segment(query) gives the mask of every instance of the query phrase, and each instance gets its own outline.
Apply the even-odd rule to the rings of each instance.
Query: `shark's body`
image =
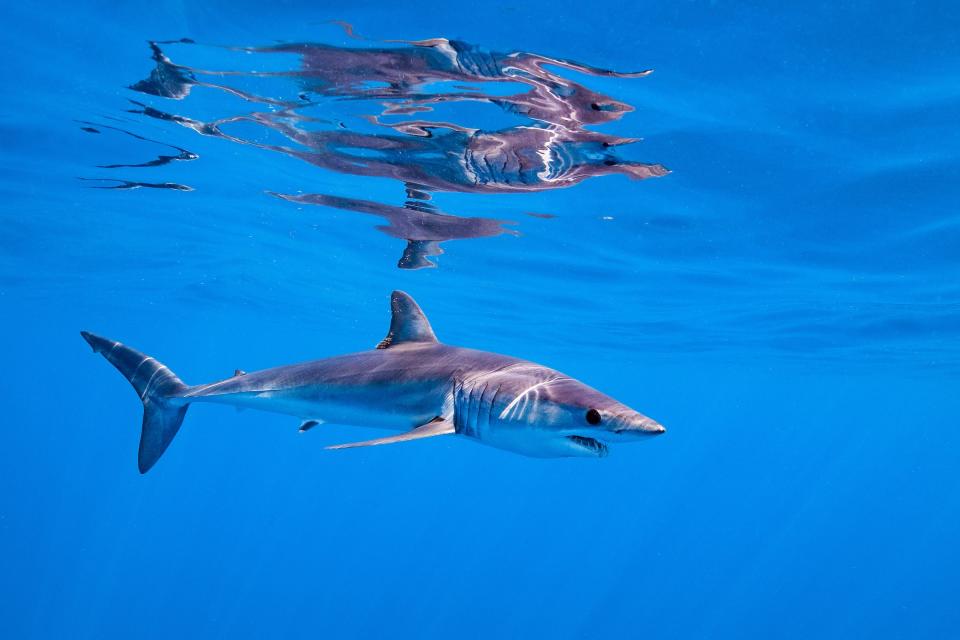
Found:
[[[138,391],[145,406],[139,458],[141,473],[149,470],[173,439],[190,402],[208,402],[255,408],[299,417],[304,431],[321,422],[386,428],[403,432],[399,435],[331,448],[377,445],[454,433],[475,439],[485,444],[535,457],[604,456],[608,450],[601,440],[612,441],[663,433],[661,425],[591,388],[552,369],[509,356],[451,346],[438,342],[423,312],[407,294],[395,291],[391,299],[392,315],[390,333],[374,350],[248,373],[238,371],[233,377],[211,384],[187,386],[158,361],[123,345],[83,331],[83,337],[121,371]]]

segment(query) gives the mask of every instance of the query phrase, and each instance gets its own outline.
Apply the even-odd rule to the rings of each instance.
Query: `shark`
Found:
[[[139,472],[145,473],[153,467],[177,435],[189,405],[199,402],[223,404],[291,415],[299,419],[301,433],[323,423],[382,428],[400,433],[374,439],[333,445],[326,449],[344,449],[392,444],[454,434],[493,447],[531,457],[546,458],[574,457],[601,458],[608,454],[609,444],[647,439],[665,432],[663,425],[572,377],[542,365],[510,356],[444,344],[438,340],[424,312],[409,294],[395,290],[390,297],[391,320],[387,336],[372,350],[251,372],[236,370],[230,378],[206,384],[188,386],[161,362],[119,342],[82,330],[82,337],[132,384],[144,406],[138,457]]]

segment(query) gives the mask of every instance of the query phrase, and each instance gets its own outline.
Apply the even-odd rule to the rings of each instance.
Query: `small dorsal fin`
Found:
[[[393,292],[391,296],[391,311],[392,315],[390,329],[386,337],[377,345],[377,349],[385,349],[399,344],[412,342],[429,343],[436,343],[437,339],[425,315],[413,298],[404,292],[399,290]]]
[[[242,376],[246,375],[246,371],[239,369],[235,369],[233,376],[234,377]]]

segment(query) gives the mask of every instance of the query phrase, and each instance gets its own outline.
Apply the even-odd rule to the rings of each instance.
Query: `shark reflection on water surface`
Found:
[[[461,41],[436,38],[417,41],[392,41],[376,46],[345,47],[314,43],[286,43],[263,47],[211,47],[186,40],[150,43],[154,67],[149,76],[129,88],[144,94],[185,103],[195,87],[226,93],[258,106],[253,110],[205,120],[136,101],[131,112],[183,126],[197,133],[292,157],[334,173],[393,179],[407,192],[403,206],[338,195],[282,195],[266,184],[263,191],[291,202],[325,206],[383,217],[390,222],[378,230],[409,242],[398,267],[408,269],[436,266],[427,258],[442,253],[438,243],[449,239],[489,237],[509,233],[498,219],[464,218],[439,211],[428,202],[431,192],[506,194],[569,188],[595,176],[622,175],[637,180],[668,174],[663,165],[623,159],[617,151],[638,139],[605,134],[588,127],[616,121],[634,108],[563,76],[561,70],[592,76],[640,79],[651,71],[618,72],[527,52],[493,53]],[[490,104],[523,123],[492,129],[449,120],[450,110],[467,102]],[[243,56],[244,67],[276,70],[213,69],[176,63],[164,49],[174,47],[186,55]],[[371,107],[366,114],[340,118],[335,116],[345,103]],[[426,116],[442,105],[447,119],[430,120]],[[251,132],[250,124],[268,130],[268,136]],[[288,56],[295,56],[296,64],[283,66]]]
[[[371,201],[318,194],[304,194],[296,195],[273,193],[277,197],[294,203],[324,206],[382,217],[388,221],[389,225],[380,225],[377,229],[393,237],[406,240],[407,244],[397,266],[402,269],[430,268],[437,266],[427,258],[443,254],[440,243],[447,240],[488,237],[505,234],[520,235],[516,230],[506,228],[501,225],[513,223],[488,218],[452,216],[444,213],[426,201],[410,200],[402,207],[387,205]]]

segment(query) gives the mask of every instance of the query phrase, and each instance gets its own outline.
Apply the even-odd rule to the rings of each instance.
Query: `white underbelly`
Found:
[[[343,392],[309,392],[285,390],[272,391],[258,391],[196,398],[196,400],[230,405],[295,416],[303,420],[317,420],[327,423],[373,427],[404,431],[433,419],[441,411],[442,401],[437,394],[418,393],[414,394],[379,393],[350,390]]]

